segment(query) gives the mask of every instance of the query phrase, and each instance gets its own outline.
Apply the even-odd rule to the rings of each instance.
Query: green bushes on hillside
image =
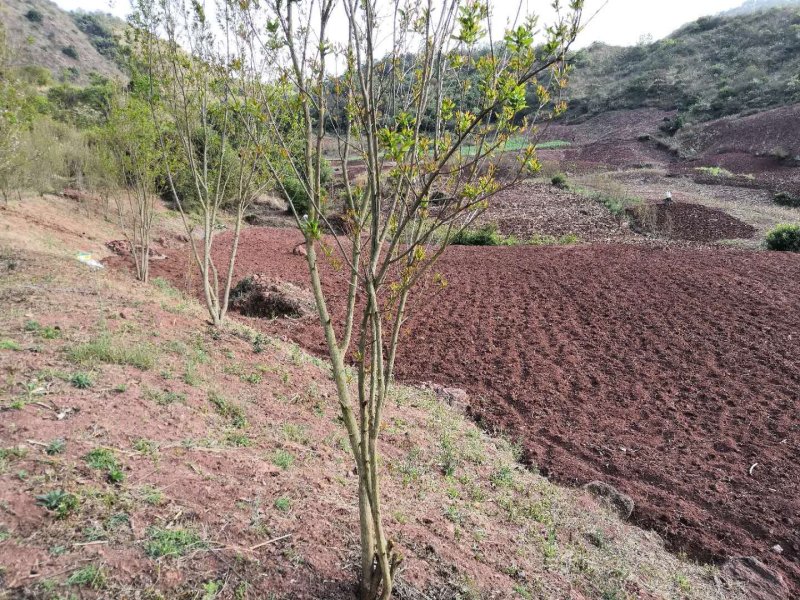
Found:
[[[779,251],[800,252],[800,225],[792,224],[779,224],[772,229],[767,233],[765,242],[767,249],[772,250]]]

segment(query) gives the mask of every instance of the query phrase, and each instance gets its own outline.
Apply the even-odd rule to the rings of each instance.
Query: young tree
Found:
[[[378,439],[411,290],[428,274],[454,235],[474,221],[493,194],[539,168],[535,148],[538,132],[534,121],[544,121],[566,110],[561,93],[567,83],[566,53],[579,31],[583,0],[551,3],[556,16],[549,26],[540,26],[536,16],[528,15],[511,24],[499,40],[493,30],[489,3],[482,0],[392,0],[320,0],[313,2],[265,0],[263,13],[244,2],[251,18],[251,39],[277,68],[276,80],[292,83],[279,102],[294,106],[303,132],[303,159],[290,164],[310,200],[307,213],[294,213],[304,237],[310,279],[330,356],[341,412],[358,471],[361,544],[360,598],[389,598],[401,559],[383,525]],[[328,192],[321,180],[323,140],[328,136],[335,140],[342,170],[337,189],[349,224],[347,235],[336,234],[326,216]],[[318,265],[320,248],[337,254],[349,291],[344,311],[331,312]],[[513,172],[497,178],[501,154],[511,137],[526,135],[532,142],[518,154]],[[274,134],[289,155],[274,97],[264,98],[261,106]],[[347,168],[352,157],[364,162],[366,179],[356,182]],[[329,35],[332,18],[346,22],[347,34],[337,43]],[[532,87],[538,105],[528,108],[525,93]],[[355,385],[351,387],[347,358],[355,370]],[[518,118],[523,111],[532,114],[531,121]],[[344,314],[335,323],[333,314]]]
[[[20,144],[20,100],[15,79],[9,63],[9,53],[6,41],[5,27],[0,23],[0,189],[7,204],[14,173],[18,166],[18,152]]]
[[[226,316],[243,218],[255,197],[270,185],[270,178],[264,164],[271,147],[267,129],[261,123],[253,96],[262,84],[252,73],[250,57],[240,52],[236,19],[225,3],[220,1],[217,25],[210,21],[201,3],[181,0],[137,0],[131,22],[134,27],[134,54],[142,72],[135,78],[134,87],[149,101],[151,117],[156,127],[169,192],[182,217],[201,276],[205,301],[213,324],[218,326]],[[231,246],[222,273],[212,252],[220,220],[226,207],[233,212],[234,218]],[[190,211],[196,211],[204,231],[199,242],[192,234]]]
[[[152,227],[155,214],[155,184],[162,172],[158,134],[151,119],[149,107],[142,101],[128,95],[118,95],[114,100],[105,129],[104,141],[112,154],[111,169],[117,177],[117,186],[120,191],[113,196],[117,211],[118,220],[128,242],[135,266],[137,279],[146,283],[149,278],[149,263]]]

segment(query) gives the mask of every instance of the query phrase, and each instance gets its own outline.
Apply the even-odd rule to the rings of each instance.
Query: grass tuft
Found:
[[[70,361],[80,364],[91,364],[102,363],[124,365],[130,365],[143,370],[151,369],[154,365],[156,352],[155,348],[149,344],[127,344],[112,338],[111,334],[106,332],[91,341],[71,347],[66,353]]]

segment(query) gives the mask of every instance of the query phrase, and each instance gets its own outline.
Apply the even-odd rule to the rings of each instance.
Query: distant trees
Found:
[[[131,22],[135,29],[133,44],[137,70],[134,76],[134,90],[149,103],[151,120],[156,128],[168,195],[181,215],[202,280],[203,295],[212,323],[218,326],[226,316],[244,214],[256,196],[271,185],[272,179],[265,162],[272,149],[271,134],[264,125],[256,99],[262,94],[263,81],[255,71],[260,67],[238,44],[240,27],[227,3],[219,3],[220,28],[209,22],[202,4],[180,0],[138,0]],[[224,208],[232,210],[234,217],[231,247],[221,264],[213,251]],[[193,236],[193,224],[188,215],[190,209],[198,214],[202,230],[201,240]]]

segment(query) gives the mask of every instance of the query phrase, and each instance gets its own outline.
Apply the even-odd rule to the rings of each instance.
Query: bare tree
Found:
[[[158,145],[158,135],[150,117],[149,108],[144,102],[126,95],[118,95],[114,100],[105,129],[105,141],[112,154],[108,168],[116,177],[117,191],[113,194],[118,220],[126,238],[135,266],[137,279],[146,283],[149,278],[149,264],[152,226],[155,216],[155,183],[161,171],[161,155]]]
[[[227,312],[243,218],[255,198],[271,184],[264,160],[271,147],[266,128],[261,125],[253,96],[262,85],[238,40],[236,18],[225,2],[219,2],[216,26],[201,3],[181,0],[137,0],[131,22],[135,29],[134,48],[143,75],[137,85],[150,103],[152,120],[156,125],[168,189],[182,217],[202,280],[204,298],[213,324],[219,326]],[[226,208],[234,215],[231,245],[222,268],[218,267],[213,250],[221,219]],[[202,229],[202,239],[197,241],[193,235],[192,210],[197,213]]]

